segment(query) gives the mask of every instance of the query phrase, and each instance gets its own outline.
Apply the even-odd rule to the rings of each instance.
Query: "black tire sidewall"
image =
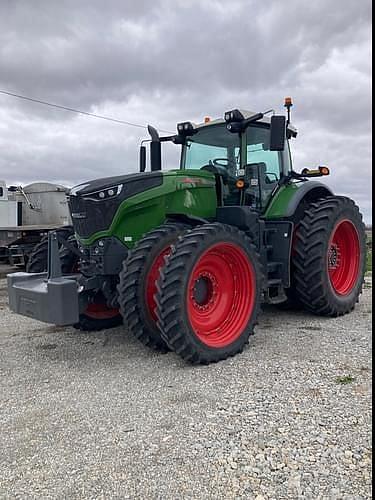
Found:
[[[148,276],[152,265],[162,252],[169,246],[173,247],[180,235],[178,231],[168,234],[165,238],[154,244],[149,253],[146,264],[140,272],[139,281],[137,289],[137,294],[141,319],[148,330],[155,331],[159,337],[160,332],[156,322],[151,316],[146,298],[146,288],[148,284]],[[142,307],[143,303],[145,307]]]

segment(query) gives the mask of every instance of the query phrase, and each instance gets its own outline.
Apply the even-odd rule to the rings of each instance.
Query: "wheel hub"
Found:
[[[336,269],[339,267],[340,263],[340,251],[338,246],[334,244],[332,244],[330,248],[328,257],[329,267],[330,270]]]
[[[213,306],[217,297],[217,293],[218,283],[216,278],[213,273],[208,272],[204,272],[199,274],[199,278],[195,281],[192,291],[191,298],[193,302],[194,307],[200,311],[206,311],[212,306]]]

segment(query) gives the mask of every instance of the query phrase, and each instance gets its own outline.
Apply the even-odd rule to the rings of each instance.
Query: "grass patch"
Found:
[[[352,383],[356,380],[355,379],[353,376],[349,375],[344,375],[346,376],[337,377],[336,379],[336,383],[342,385],[347,385]]]
[[[372,252],[367,251],[366,262],[366,271],[367,273],[372,272]]]

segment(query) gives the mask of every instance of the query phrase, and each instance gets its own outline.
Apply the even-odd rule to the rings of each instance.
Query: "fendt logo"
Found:
[[[76,212],[71,214],[72,218],[77,219],[85,219],[87,218],[87,214],[83,212]]]

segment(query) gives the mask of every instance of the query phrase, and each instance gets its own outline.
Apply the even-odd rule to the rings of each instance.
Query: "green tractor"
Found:
[[[10,307],[15,312],[50,323],[94,330],[122,324],[145,345],[161,351],[173,350],[185,360],[195,364],[216,362],[241,352],[255,328],[262,303],[294,304],[318,315],[336,317],[352,311],[362,290],[365,270],[365,229],[359,209],[351,199],[336,195],[323,183],[308,179],[330,174],[327,166],[296,173],[291,166],[290,141],[298,135],[290,121],[291,99],[286,99],[287,116],[272,113],[253,113],[235,109],[225,113],[224,118],[199,124],[184,122],[177,125],[177,134],[165,137],[149,126],[150,172],[146,172],[147,149],[144,141],[140,148],[140,173],[95,180],[80,185],[70,190],[69,201],[75,236],[65,240],[53,232],[30,260],[28,272],[8,275]],[[180,169],[162,171],[161,149],[166,141],[181,149]]]

